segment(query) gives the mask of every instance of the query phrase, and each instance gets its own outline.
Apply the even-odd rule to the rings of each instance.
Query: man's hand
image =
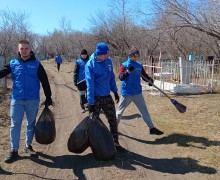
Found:
[[[130,72],[134,70],[134,65],[133,67],[130,63],[128,66],[128,69]]]
[[[95,105],[92,105],[87,103],[87,104],[84,105],[86,109],[87,108],[89,111],[89,113],[91,113],[95,111]]]
[[[149,80],[149,86],[151,86],[155,83],[154,82],[153,78],[149,77],[148,82]]]
[[[48,107],[48,106],[53,105],[53,102],[51,97],[49,96],[47,97],[46,98],[46,99],[44,103],[44,105]]]
[[[78,82],[74,81],[74,84],[77,88],[77,83]]]
[[[120,102],[119,101],[119,96],[117,92],[114,92],[114,95],[116,103]]]

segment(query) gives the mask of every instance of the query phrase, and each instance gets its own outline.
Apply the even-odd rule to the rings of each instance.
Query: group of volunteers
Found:
[[[132,102],[134,102],[140,112],[141,115],[148,126],[150,130],[150,134],[162,135],[164,133],[153,126],[154,125],[147,109],[145,101],[142,92],[140,74],[146,77],[142,80],[148,81],[151,86],[154,82],[154,80],[148,76],[139,60],[140,54],[137,48],[133,47],[129,50],[128,59],[120,65],[119,76],[121,83],[121,87],[120,92],[121,96],[119,99],[118,90],[116,84],[115,76],[113,70],[113,65],[111,60],[109,57],[109,48],[105,42],[99,42],[96,46],[95,52],[89,57],[86,49],[82,49],[81,56],[76,62],[74,70],[73,77],[74,84],[78,87],[80,94],[80,103],[83,114],[85,111],[85,106],[88,107],[90,113],[94,113],[99,115],[101,109],[103,111],[107,119],[110,126],[110,131],[113,137],[115,144],[116,149],[119,151],[124,151],[125,149],[119,144],[118,137],[118,126],[123,113],[127,106]],[[120,102],[116,111],[115,105],[111,95],[109,93],[113,92],[116,103]],[[137,71],[138,73],[134,72]]]
[[[136,47],[132,47],[129,51],[127,60],[121,64],[118,77],[121,82],[120,92],[121,96],[119,98],[112,61],[109,56],[109,46],[104,42],[99,42],[96,46],[95,52],[89,57],[88,53],[86,49],[82,49],[79,59],[76,61],[73,74],[73,80],[79,91],[80,95],[80,105],[84,114],[88,108],[90,114],[94,114],[99,115],[102,110],[107,119],[114,142],[117,151],[122,152],[126,150],[119,144],[118,135],[118,126],[123,113],[127,106],[132,102],[136,105],[142,117],[150,129],[150,134],[162,135],[164,133],[157,129],[154,125],[147,109],[145,101],[142,94],[141,79],[141,75],[145,77],[143,80],[147,81],[151,85],[155,82],[145,71],[141,63],[138,62],[140,55],[139,51]],[[18,153],[22,121],[26,113],[26,129],[25,152],[29,154],[30,157],[37,157],[37,153],[33,149],[31,144],[33,140],[40,99],[40,82],[47,100],[44,101],[45,106],[50,106],[53,102],[51,97],[52,95],[50,86],[46,72],[40,61],[36,59],[30,44],[27,40],[20,40],[18,44],[18,57],[11,60],[0,72],[0,79],[11,73],[11,77],[13,82],[10,109],[11,124],[10,131],[10,136],[11,150],[8,156],[5,160],[6,163],[11,163],[18,159],[19,155]],[[58,72],[60,69],[60,65],[63,61],[59,53],[55,58],[56,59]],[[116,110],[114,101],[119,104]],[[114,100],[111,95],[112,91],[114,95]]]

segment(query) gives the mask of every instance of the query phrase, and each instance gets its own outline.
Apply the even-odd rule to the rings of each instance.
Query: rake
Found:
[[[77,85],[85,81],[87,79],[84,79],[78,82],[77,81]]]
[[[170,99],[170,100],[172,103],[180,113],[184,113],[186,111],[187,107],[184,105],[178,102],[177,100],[173,99],[166,94],[163,90],[156,86],[157,85],[152,84],[153,88],[154,87],[162,93],[169,99]],[[151,83],[148,79],[141,74],[135,69],[133,70],[138,74],[145,80],[150,83]]]

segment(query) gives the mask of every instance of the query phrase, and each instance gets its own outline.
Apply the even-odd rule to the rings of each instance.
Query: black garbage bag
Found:
[[[45,107],[42,112],[36,124],[35,131],[35,136],[36,142],[40,143],[41,144],[50,144],[55,140],[56,136],[56,132],[54,116],[53,112],[47,107],[45,105]]]
[[[70,135],[70,136],[68,140],[67,146],[69,151],[75,153],[81,153],[86,150],[89,146],[88,131],[88,129],[89,117],[87,117],[81,121],[76,127]]]
[[[90,146],[95,157],[96,158],[100,160],[109,160],[114,158],[116,154],[116,150],[113,139],[112,135],[109,130],[99,117],[94,115],[95,116],[91,115],[93,116],[90,116],[90,122],[88,127],[88,131]]]

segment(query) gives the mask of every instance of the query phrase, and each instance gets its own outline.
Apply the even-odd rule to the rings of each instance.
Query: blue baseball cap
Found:
[[[96,52],[95,50],[96,55],[104,55],[109,53],[109,49],[106,43],[104,42],[99,42],[96,46]]]

